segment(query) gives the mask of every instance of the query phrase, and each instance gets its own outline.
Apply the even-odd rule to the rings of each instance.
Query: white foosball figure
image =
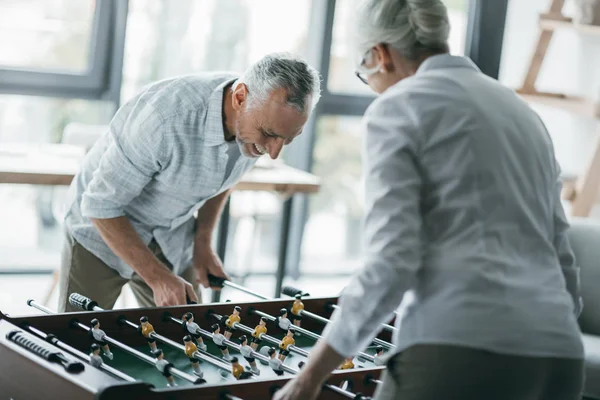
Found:
[[[211,328],[213,332],[213,341],[221,351],[222,354],[224,359],[231,362],[232,356],[229,354],[227,346],[224,343],[225,339],[226,340],[225,336],[220,333],[220,328],[219,324],[214,324]]]
[[[190,311],[184,315],[183,320],[185,324],[185,328],[187,332],[191,335],[194,340],[197,347],[203,351],[207,351],[207,347],[202,338],[200,334],[198,333],[200,328],[198,324],[194,322],[194,316]]]
[[[277,319],[278,326],[283,330],[286,332],[288,331],[291,324],[291,322],[288,318],[288,316],[287,309],[283,308],[280,311],[280,315]]]
[[[97,343],[93,343],[90,348],[90,364],[98,369],[101,365],[102,367],[103,362],[102,358],[100,355],[100,347]]]
[[[105,332],[100,329],[100,324],[97,318],[91,321],[91,327],[90,332],[93,338],[98,344],[98,345],[102,347],[104,355],[111,360],[113,359],[113,355],[109,348],[108,343],[104,340],[106,336]]]
[[[255,357],[252,356],[253,350],[248,344],[247,336],[242,335],[239,339],[241,345],[240,352],[242,355],[250,365],[252,372],[256,375],[260,375],[260,371],[257,367],[256,361]]]
[[[268,356],[270,357],[269,364],[269,365],[277,375],[283,375],[284,372],[282,368],[283,363],[280,359],[276,357],[276,352],[275,348],[270,348],[268,351]]]

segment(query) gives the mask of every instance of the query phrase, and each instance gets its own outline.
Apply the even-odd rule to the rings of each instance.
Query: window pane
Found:
[[[353,49],[353,37],[355,30],[351,25],[350,20],[359,0],[336,1],[333,31],[328,87],[331,92],[356,94],[373,95],[372,90],[355,76],[354,71],[356,62]],[[449,42],[451,53],[463,55],[465,50],[465,43],[467,24],[467,13],[469,0],[445,0],[450,19],[451,28]]]
[[[362,174],[362,162],[361,158],[362,142],[361,117],[328,116],[318,119],[314,155],[313,173],[322,178],[322,185],[319,192],[309,196],[309,215],[304,234],[301,261],[301,274],[324,273],[347,274],[360,265],[362,250],[361,220],[363,215]]]
[[[249,0],[130,0],[126,37],[122,97],[125,101],[150,82],[173,76],[204,71],[225,70],[241,72],[251,63],[267,53],[275,51],[289,51],[304,56],[305,50],[311,1]]]
[[[3,0],[0,4],[0,66],[5,66],[13,68],[48,69],[82,73],[88,68],[88,63],[91,35],[96,1],[88,0]]]

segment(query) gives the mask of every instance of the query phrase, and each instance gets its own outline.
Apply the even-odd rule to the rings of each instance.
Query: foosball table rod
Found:
[[[22,328],[48,342],[91,365],[91,361],[90,356],[76,349],[61,341],[55,336],[51,334],[48,334],[28,324],[23,324]],[[134,382],[137,380],[114,368],[103,363],[98,367],[102,370],[117,378],[125,381]]]
[[[257,293],[251,290],[225,279],[216,277],[212,275],[209,275],[210,286],[215,287],[223,287],[225,286],[239,290],[264,300],[272,300],[274,299]],[[324,324],[328,324],[330,320],[308,311],[301,310],[300,315],[320,322]],[[291,286],[286,286],[282,289],[282,293],[292,297],[299,293],[307,295],[307,294]],[[377,338],[373,338],[373,343],[385,347],[383,348],[391,349],[395,348],[395,345]],[[388,324],[382,324],[383,329],[392,332],[396,331],[398,329]],[[340,307],[336,305],[331,305],[334,309]]]
[[[194,354],[198,358],[214,365],[218,368],[224,371],[231,375],[231,366],[212,356],[212,354],[205,352],[201,350],[197,350]],[[186,347],[168,338],[156,333],[157,332],[152,332],[149,336],[162,343],[177,349],[184,352]],[[119,323],[129,326],[137,330],[139,329],[139,325],[132,322],[123,317],[119,317]]]
[[[223,339],[223,343],[229,347],[237,351],[241,351],[241,346],[227,339]],[[267,363],[269,362],[269,358],[262,354],[256,351],[252,351],[251,356],[260,360]],[[185,324],[183,321],[173,316],[169,313],[165,313],[164,318],[181,325]],[[197,328],[196,333],[210,339],[213,335],[209,332],[201,328]],[[298,372],[298,371],[284,364],[281,368],[286,372],[294,374]],[[235,328],[239,328],[239,324],[236,323]]]
[[[304,350],[293,345],[289,345],[288,350],[289,350],[305,357],[308,357],[308,352]],[[278,346],[281,341],[269,335],[264,334],[261,335],[261,339]],[[234,328],[242,331],[249,334],[251,334],[255,331],[249,327],[239,323],[235,323]],[[209,311],[208,314],[214,317],[220,322],[224,317],[220,315],[213,312]],[[294,329],[293,327],[290,328]]]
[[[96,301],[78,293],[72,293],[69,297],[69,303],[73,306],[89,311],[106,311],[98,305]],[[215,357],[210,353],[199,350],[195,354],[201,359],[216,366],[229,375],[231,371],[230,365],[223,362]],[[181,351],[185,351],[185,346],[182,345],[172,340],[153,331],[148,335],[152,338],[164,344],[168,345]],[[117,321],[121,325],[126,325],[138,330],[140,326],[128,320],[123,316],[120,316]]]
[[[318,340],[322,338],[321,336],[315,333],[297,326],[290,326],[291,329],[304,335],[312,338],[313,339]],[[248,312],[263,317],[272,321],[277,321],[277,318],[271,315],[258,310],[252,308]],[[358,352],[358,357],[363,358],[371,362],[374,362],[374,357],[362,352]]]
[[[157,362],[158,361],[120,342],[106,335],[103,340],[122,350],[151,365],[156,366]],[[168,370],[171,374],[191,383],[195,384],[205,382],[205,381],[172,367]],[[56,314],[55,312],[39,304],[33,300],[28,300],[27,304],[32,307],[37,309],[47,314]],[[77,327],[84,331],[89,332],[91,328],[79,322],[74,318],[71,323],[73,327]]]
[[[282,289],[282,293],[291,297],[293,297],[298,294],[305,296],[309,296],[309,294],[291,286],[284,286]],[[300,314],[302,316],[306,316],[312,319],[320,322],[325,324],[329,323],[329,319],[327,319],[301,309]],[[381,346],[389,350],[395,348],[395,345],[375,337],[372,342],[377,345]],[[386,323],[382,323],[381,325],[383,329],[390,332],[394,332],[398,330],[398,329]],[[340,307],[334,304],[327,305],[332,309],[339,309]]]

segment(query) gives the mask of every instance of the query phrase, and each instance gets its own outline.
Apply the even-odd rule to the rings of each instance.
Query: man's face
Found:
[[[284,89],[273,90],[266,102],[254,108],[247,110],[245,102],[239,106],[237,119],[235,125],[236,140],[243,155],[250,158],[255,158],[267,153],[273,160],[278,157],[284,145],[291,143],[301,132],[310,115],[309,111],[300,113],[285,103],[286,94]]]

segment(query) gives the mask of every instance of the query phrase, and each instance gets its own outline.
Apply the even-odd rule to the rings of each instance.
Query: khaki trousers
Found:
[[[482,350],[450,345],[417,345],[409,348],[390,359],[381,378],[382,382],[375,391],[374,400],[506,400],[581,400],[584,381],[584,360],[543,357],[531,357],[500,354]]]
[[[136,299],[141,307],[156,307],[151,288],[135,273],[130,280],[123,278],[118,272],[111,268],[76,241],[71,235],[67,233],[63,249],[59,281],[59,299],[58,312],[65,312],[82,311],[70,305],[68,300],[71,293],[79,293],[97,302],[102,309],[112,309],[121,292],[123,286],[128,282]],[[190,266],[182,273],[182,277],[194,286],[199,299],[201,295],[199,287],[195,280],[195,270]],[[159,246],[154,241],[148,246],[158,259],[170,268],[173,267],[163,255]]]

